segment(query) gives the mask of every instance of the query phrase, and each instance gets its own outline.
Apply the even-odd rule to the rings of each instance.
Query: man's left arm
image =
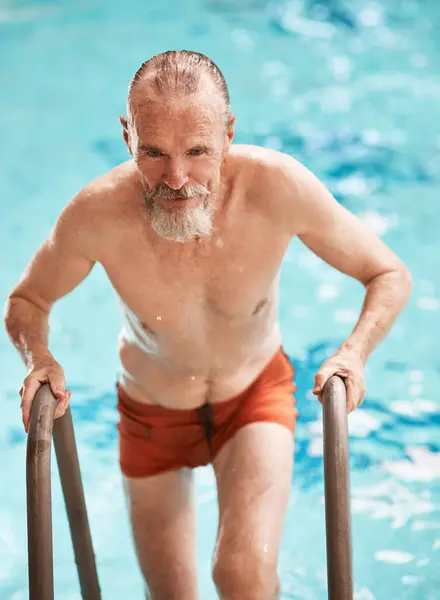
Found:
[[[325,382],[334,374],[344,378],[347,390],[347,407],[348,413],[361,404],[365,396],[363,369],[369,356],[385,337],[410,296],[412,287],[412,279],[407,267],[384,243],[353,214],[342,206],[313,174],[301,164],[287,160],[285,175],[291,178],[293,196],[291,220],[294,235],[298,235],[304,244],[327,263],[344,273],[358,280],[364,285],[366,293],[359,319],[353,331],[334,354],[323,363],[316,376],[313,391],[320,399]],[[290,161],[291,169],[287,166]]]

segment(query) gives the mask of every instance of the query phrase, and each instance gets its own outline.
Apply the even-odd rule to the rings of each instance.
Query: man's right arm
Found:
[[[20,353],[28,370],[28,374],[20,391],[22,399],[23,422],[27,430],[32,400],[42,383],[49,382],[53,392],[60,402],[55,416],[64,415],[70,395],[66,390],[63,370],[53,357],[48,348],[48,321],[51,308],[58,299],[66,295],[82,282],[92,269],[95,261],[90,231],[90,221],[87,214],[87,208],[90,203],[85,195],[80,193],[62,212],[51,234],[31,260],[19,282],[10,293],[5,308],[5,323],[6,329],[13,343]]]

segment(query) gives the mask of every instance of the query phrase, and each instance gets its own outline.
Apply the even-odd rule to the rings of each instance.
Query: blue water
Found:
[[[0,9],[0,103],[0,220],[0,296],[2,303],[66,203],[84,184],[127,157],[117,117],[124,109],[127,84],[141,62],[153,54],[175,47],[205,52],[220,65],[228,81],[237,122],[237,140],[270,146],[295,155],[321,177],[340,201],[370,225],[407,263],[414,277],[414,294],[386,341],[369,360],[366,376],[369,394],[362,407],[350,416],[354,566],[356,599],[368,600],[439,599],[440,595],[440,358],[440,271],[438,194],[440,174],[440,3],[409,0],[367,1],[163,0],[159,3],[137,0],[123,5],[115,0],[37,1],[1,0]],[[51,319],[51,349],[65,369],[72,395],[72,408],[103,598],[109,600],[144,597],[133,551],[118,471],[114,382],[118,369],[116,343],[120,322],[115,296],[99,266],[81,286],[56,306]],[[296,467],[280,557],[283,599],[318,600],[326,598],[326,579],[320,406],[310,395],[314,375],[322,360],[349,334],[362,305],[362,287],[325,265],[298,242],[293,242],[283,262],[280,317],[285,346],[298,371],[298,403],[301,414],[297,436]],[[21,428],[18,391],[25,372],[4,331],[0,333],[0,450],[2,469],[0,504],[0,597],[5,600],[27,599],[25,479],[25,437]],[[203,600],[216,598],[210,579],[210,560],[215,538],[217,513],[213,474],[209,466],[197,471],[199,583]],[[55,463],[53,467],[55,578],[57,600],[74,600],[80,597]]]

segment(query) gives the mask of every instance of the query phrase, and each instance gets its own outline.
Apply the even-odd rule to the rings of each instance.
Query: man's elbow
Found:
[[[363,283],[367,289],[373,283],[385,283],[391,290],[391,288],[400,295],[405,302],[410,298],[412,291],[413,283],[412,276],[409,270],[403,262],[400,261],[395,267],[385,269],[377,274],[368,281]]]
[[[6,331],[9,336],[13,328],[15,321],[15,317],[16,313],[15,308],[15,303],[13,298],[11,294],[7,298],[6,302],[3,308],[3,324]]]
[[[50,307],[35,298],[33,295],[29,294],[19,286],[17,286],[9,294],[5,303],[3,313],[3,320],[5,328],[8,331],[12,323],[15,323],[17,314],[23,314],[23,312],[28,312],[37,309],[42,312],[49,314]]]
[[[410,295],[412,290],[412,277],[410,272],[406,265],[401,261],[399,260],[397,264],[389,265],[380,269],[376,269],[374,273],[370,273],[368,277],[360,278],[361,283],[366,287],[370,286],[373,283],[385,280],[391,281],[400,287]]]
[[[413,281],[412,276],[408,268],[400,259],[398,264],[391,272],[393,275],[393,281],[394,285],[398,288],[402,295],[407,299],[411,296],[413,285]]]
[[[413,287],[413,281],[412,276],[409,270],[403,263],[401,269],[399,269],[399,273],[402,281],[402,286],[404,289],[406,293],[408,299],[411,295]]]
[[[8,296],[3,309],[3,320],[6,331],[9,332],[10,328],[15,321],[15,317],[18,310],[24,301],[24,299],[16,296],[13,290]]]

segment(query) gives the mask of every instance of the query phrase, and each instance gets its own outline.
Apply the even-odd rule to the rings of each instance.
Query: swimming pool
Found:
[[[44,2],[11,0],[0,3],[0,52],[9,60],[0,70],[1,174],[0,294],[2,302],[68,200],[91,179],[127,157],[117,117],[123,111],[128,81],[144,59],[165,49],[186,48],[207,53],[225,71],[237,120],[237,140],[275,147],[295,155],[323,179],[341,202],[370,224],[409,266],[414,278],[413,297],[386,341],[371,358],[367,370],[368,397],[361,408],[350,416],[355,590],[357,600],[440,599],[440,448],[438,437],[440,418],[440,344],[434,336],[440,325],[440,273],[438,190],[440,167],[440,100],[439,46],[440,6],[410,1],[367,2],[363,1],[165,0],[158,4],[132,0],[129,8],[113,1]],[[72,409],[103,599],[142,598],[142,585],[133,553],[118,470],[114,384],[118,368],[116,343],[120,325],[117,302],[102,270],[96,267],[88,279],[53,310],[51,349],[65,369],[72,396]],[[301,414],[297,436],[296,467],[280,558],[283,600],[322,600],[326,595],[321,416],[319,404],[309,394],[320,361],[351,331],[362,302],[362,287],[323,264],[298,242],[293,242],[283,262],[280,317],[285,346],[298,371],[298,403]],[[0,597],[5,600],[21,600],[27,597],[25,494],[25,437],[21,427],[17,392],[25,370],[2,330],[0,334],[0,381],[2,479],[0,501]],[[197,471],[199,581],[202,600],[216,598],[210,579],[210,564],[217,519],[213,474],[209,467]],[[80,597],[66,518],[54,461],[54,541],[56,600],[73,600]]]

